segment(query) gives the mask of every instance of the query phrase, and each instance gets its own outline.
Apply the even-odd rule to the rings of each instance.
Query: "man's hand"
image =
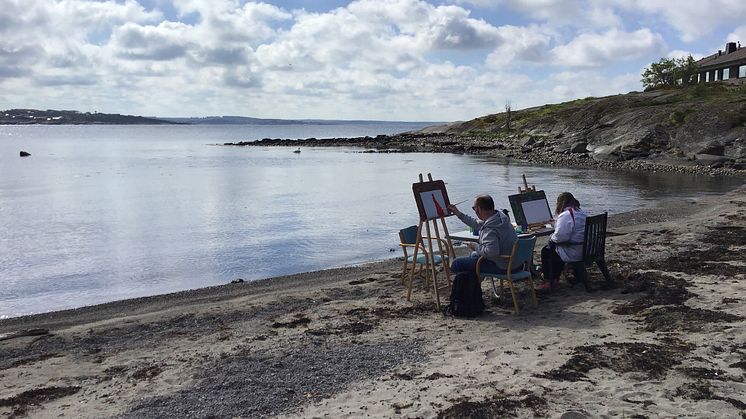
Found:
[[[477,244],[472,242],[468,242],[470,243],[467,243],[467,247],[472,251],[476,251],[477,247]]]
[[[452,204],[447,207],[447,208],[449,211],[458,216],[459,215],[461,214],[461,211],[456,207],[457,206]]]

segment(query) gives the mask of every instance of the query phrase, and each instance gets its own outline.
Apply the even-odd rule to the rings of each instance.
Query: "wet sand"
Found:
[[[365,265],[118,302],[80,309],[0,321],[0,415],[19,417],[421,417],[615,417],[741,417],[746,408],[744,376],[746,365],[746,259],[746,186],[725,196],[666,202],[662,207],[612,216],[606,256],[616,287],[590,294],[563,281],[559,290],[541,294],[536,309],[522,291],[522,315],[512,315],[510,301],[492,299],[488,283],[483,284],[488,313],[472,320],[446,317],[435,309],[434,297],[418,281],[411,303],[399,281],[402,260],[396,259]],[[3,339],[3,333],[43,328],[34,335]],[[602,279],[594,266],[588,270],[595,282]]]

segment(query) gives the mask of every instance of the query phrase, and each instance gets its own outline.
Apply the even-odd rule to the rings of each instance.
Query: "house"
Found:
[[[736,83],[746,81],[746,48],[740,46],[740,42],[728,42],[724,51],[720,49],[717,53],[694,62],[698,67],[697,83],[716,81],[726,81]]]

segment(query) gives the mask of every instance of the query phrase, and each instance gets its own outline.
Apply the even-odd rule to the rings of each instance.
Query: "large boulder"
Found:
[[[693,154],[702,154],[709,155],[724,156],[725,147],[722,142],[715,140],[704,145],[698,150]]]
[[[31,156],[31,154],[25,151],[20,151],[20,157],[26,157]]]
[[[576,154],[579,153],[586,153],[587,151],[587,142],[583,141],[580,141],[573,143],[570,148],[570,153]]]
[[[731,160],[726,157],[720,155],[704,154],[697,154],[694,156],[697,164],[710,166],[717,165],[721,165],[725,162]]]

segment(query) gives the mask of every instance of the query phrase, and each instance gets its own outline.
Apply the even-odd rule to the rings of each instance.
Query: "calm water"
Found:
[[[353,149],[303,149],[299,155],[282,148],[235,148],[210,144],[267,137],[289,138],[374,135],[419,128],[404,124],[329,126],[116,126],[0,127],[0,318],[227,283],[236,278],[257,279],[399,256],[397,229],[418,222],[411,186],[421,172],[445,180],[453,203],[480,193],[491,193],[500,207],[508,207],[507,195],[516,192],[522,174],[547,191],[551,201],[560,191],[573,190],[589,211],[615,213],[651,205],[661,197],[693,196],[733,189],[739,181],[679,175],[641,175],[510,165],[475,157],[443,154],[365,154]],[[20,149],[33,153],[31,158],[18,158]],[[450,220],[451,229],[463,229],[457,220]]]

